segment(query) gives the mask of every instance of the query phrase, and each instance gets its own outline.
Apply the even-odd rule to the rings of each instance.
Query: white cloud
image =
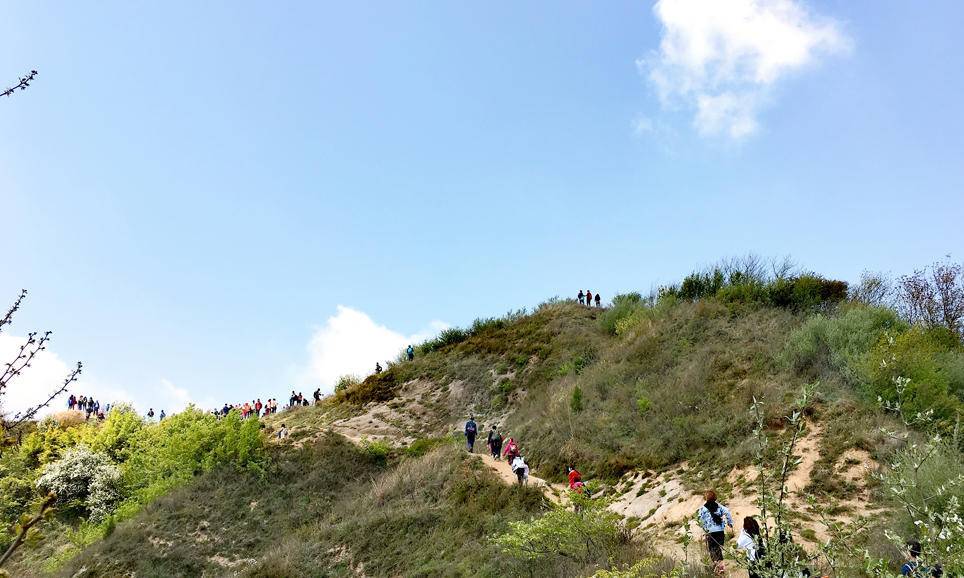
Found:
[[[8,388],[3,395],[1,411],[6,415],[11,416],[35,406],[46,399],[54,391],[61,386],[64,380],[72,370],[74,366],[69,366],[53,351],[47,349],[37,354],[30,367],[25,369],[8,383]],[[132,399],[128,392],[101,384],[88,378],[82,374],[79,380],[71,385],[67,394],[55,399],[48,408],[41,408],[38,417],[66,408],[66,396],[71,392],[91,395],[105,403],[115,403]],[[26,338],[10,335],[0,335],[0,362],[5,370],[5,363],[13,361]]]
[[[638,68],[654,86],[664,107],[669,108],[679,105],[695,111],[694,126],[702,136],[725,135],[736,140],[754,134],[758,128],[757,114],[772,86],[780,79],[815,62],[820,55],[849,51],[851,43],[835,21],[814,16],[798,0],[659,0],[654,7],[654,14],[664,28],[659,50],[637,61]]]
[[[375,363],[393,359],[409,344],[416,344],[437,334],[450,326],[442,321],[434,321],[423,331],[407,336],[378,324],[366,314],[355,309],[339,305],[336,314],[328,319],[323,327],[316,329],[308,345],[309,363],[300,380],[310,384],[320,384],[324,392],[331,392],[339,377],[350,374],[362,377],[372,373]]]

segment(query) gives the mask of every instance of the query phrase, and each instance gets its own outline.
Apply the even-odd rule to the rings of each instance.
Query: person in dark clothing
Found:
[[[586,290],[586,305],[590,307],[592,306],[592,302],[593,296],[590,290]]]
[[[313,398],[316,404],[320,403],[321,399],[321,392],[320,388],[317,388],[313,393]]]
[[[497,430],[497,426],[493,424],[487,438],[487,444],[492,456],[495,460],[499,460],[500,458],[502,446],[502,436]]]
[[[601,306],[601,298],[599,294],[600,293],[597,293],[594,298],[595,306],[598,308],[602,307]]]
[[[577,296],[578,298],[579,304],[584,304],[585,302],[585,296],[582,290],[580,290]]]
[[[414,360],[415,352],[413,346],[409,344],[406,350],[407,357],[409,361],[413,361]]]
[[[375,370],[375,374],[380,374],[382,370],[382,365],[381,367],[380,363],[376,362]]]
[[[470,416],[470,419],[466,422],[464,430],[467,444],[467,449],[470,453],[474,451],[474,445],[477,432],[477,425],[474,420],[474,416]]]

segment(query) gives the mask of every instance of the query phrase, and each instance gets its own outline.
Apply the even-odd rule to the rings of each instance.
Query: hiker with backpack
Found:
[[[410,343],[406,350],[406,354],[409,362],[414,360],[415,352],[413,347]]]
[[[511,468],[517,477],[519,485],[527,485],[527,481],[529,476],[529,466],[525,463],[524,458],[520,455],[516,455],[511,463]]]
[[[468,452],[472,453],[474,450],[474,445],[477,432],[477,425],[474,420],[474,416],[470,416],[469,420],[465,423],[464,431],[466,439]]]
[[[491,455],[497,462],[500,458],[502,447],[502,442],[503,442],[501,434],[497,431],[497,427],[494,423],[488,433],[487,444]]]
[[[762,539],[759,523],[751,516],[746,516],[743,521],[743,526],[740,534],[737,540],[737,548],[746,552],[748,568],[748,578],[760,578],[759,569],[766,554],[766,549]]]
[[[588,307],[592,307],[592,303],[593,295],[591,291],[587,289],[586,294],[586,304]]]
[[[594,300],[596,308],[600,308],[601,306],[601,298],[599,293],[597,292],[594,297]]]
[[[585,296],[582,290],[579,290],[579,292],[577,296],[579,304],[581,305],[585,304]]]
[[[704,494],[705,502],[698,512],[699,521],[706,535],[706,540],[711,560],[712,560],[715,574],[722,575],[725,570],[723,560],[723,549],[726,527],[733,528],[732,516],[726,507],[718,503],[715,491],[709,490]]]

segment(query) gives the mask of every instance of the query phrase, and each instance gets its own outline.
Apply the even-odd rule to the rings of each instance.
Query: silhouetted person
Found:
[[[585,296],[582,290],[579,290],[579,292],[577,296],[580,304],[584,304],[585,302]]]
[[[600,308],[601,306],[601,298],[599,294],[597,293],[594,298],[596,308]]]

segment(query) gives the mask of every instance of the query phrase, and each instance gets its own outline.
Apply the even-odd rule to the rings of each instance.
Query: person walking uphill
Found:
[[[698,517],[701,525],[706,534],[706,539],[715,574],[722,575],[725,570],[723,562],[723,546],[725,538],[725,530],[727,526],[733,529],[733,520],[730,512],[726,507],[718,503],[716,493],[711,490],[704,493],[705,503],[698,511]]]
[[[474,416],[470,416],[470,419],[466,422],[464,430],[467,444],[467,449],[471,454],[474,450],[474,445],[477,433],[477,425],[474,420]]]
[[[406,354],[409,362],[414,360],[415,352],[413,347],[410,343],[406,350]]]
[[[501,435],[497,430],[497,426],[493,424],[487,438],[487,445],[494,460],[499,460],[501,453],[503,440]]]

